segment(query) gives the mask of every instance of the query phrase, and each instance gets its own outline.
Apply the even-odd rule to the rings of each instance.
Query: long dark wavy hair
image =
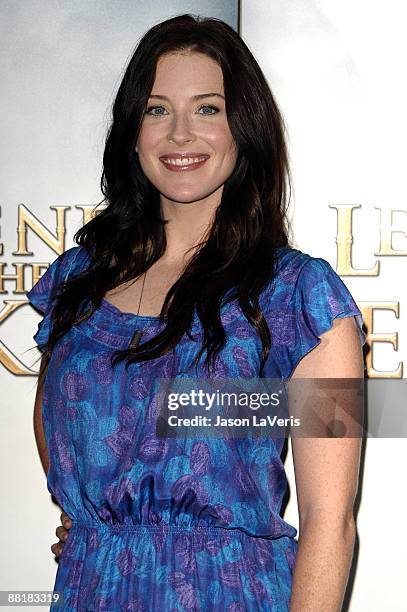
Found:
[[[106,292],[141,275],[163,256],[166,249],[165,222],[160,213],[160,194],[143,173],[135,149],[147,102],[154,83],[157,63],[162,54],[181,51],[199,52],[215,60],[222,70],[228,123],[238,150],[236,166],[225,184],[212,226],[182,274],[168,292],[160,316],[160,321],[167,323],[160,333],[137,347],[114,352],[112,364],[124,359],[129,363],[154,359],[173,349],[185,333],[190,335],[195,308],[203,329],[201,345],[195,364],[206,350],[205,363],[208,368],[227,342],[219,311],[228,302],[236,299],[244,315],[260,336],[262,343],[261,374],[271,346],[271,333],[259,305],[259,295],[275,275],[275,248],[288,245],[289,228],[286,215],[291,193],[284,122],[264,75],[249,49],[235,30],[221,20],[184,14],[155,25],[143,36],[129,62],[113,104],[112,119],[105,145],[101,186],[105,207],[75,233],[74,241],[86,249],[93,259],[87,270],[60,285],[52,316],[53,324],[45,355],[48,360],[56,343],[74,324],[89,318],[99,306]],[[86,297],[87,310],[82,308]]]

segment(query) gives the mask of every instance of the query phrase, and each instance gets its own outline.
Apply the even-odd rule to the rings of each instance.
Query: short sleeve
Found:
[[[37,331],[33,338],[41,351],[44,352],[44,346],[48,341],[52,327],[51,316],[58,292],[58,288],[63,281],[67,280],[78,267],[83,259],[86,252],[82,247],[77,246],[67,250],[59,256],[54,261],[33,287],[26,295],[29,301],[43,316],[38,325]]]
[[[345,284],[327,261],[321,258],[311,257],[302,267],[298,275],[290,307],[291,309],[289,319],[295,326],[295,332],[292,337],[296,340],[288,349],[291,373],[303,357],[321,342],[320,336],[332,327],[334,319],[354,316],[357,324],[357,329],[361,346],[365,344],[367,336],[363,329],[363,321],[362,314]]]

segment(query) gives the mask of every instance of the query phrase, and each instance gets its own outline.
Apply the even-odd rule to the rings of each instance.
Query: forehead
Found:
[[[223,76],[222,71],[218,63],[211,58],[201,53],[184,51],[164,55],[159,58],[157,65],[155,81],[151,93],[170,96],[191,95],[198,93],[211,92],[224,93],[223,86]]]

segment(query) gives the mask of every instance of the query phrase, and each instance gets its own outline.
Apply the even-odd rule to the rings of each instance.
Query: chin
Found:
[[[168,193],[162,192],[165,197],[171,201],[179,203],[184,203],[186,204],[196,202],[205,199],[211,192],[205,193],[179,193],[181,192],[173,193]]]

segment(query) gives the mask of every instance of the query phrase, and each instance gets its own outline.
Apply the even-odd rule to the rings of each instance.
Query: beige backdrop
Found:
[[[1,541],[0,572],[0,590],[52,590],[57,567],[49,547],[56,539],[54,531],[59,522],[60,511],[51,501],[35,445],[32,418],[39,354],[32,338],[41,317],[26,303],[25,294],[45,269],[33,264],[50,264],[59,253],[73,246],[72,236],[83,222],[83,207],[95,205],[101,197],[99,186],[103,148],[110,108],[125,65],[140,36],[155,23],[184,12],[219,17],[237,29],[237,2],[210,0],[164,0],[152,3],[139,0],[3,0],[0,4],[0,47],[2,59],[2,94],[1,135],[0,262],[3,275],[19,274],[20,281],[5,278],[0,296],[0,386],[0,458],[1,462],[0,485],[2,496],[0,519]],[[22,231],[18,233],[19,218]]]
[[[123,68],[140,34],[154,23],[183,11],[219,16],[236,26],[237,2],[161,2],[153,4],[128,0],[80,1],[23,0],[1,3],[1,46],[3,58],[3,87],[0,242],[0,259],[5,277],[1,299],[1,424],[0,433],[2,509],[1,514],[2,550],[0,570],[0,589],[52,589],[57,568],[50,550],[60,510],[51,503],[35,445],[32,423],[38,351],[31,348],[39,316],[25,302],[25,293],[48,264],[72,245],[72,235],[83,222],[85,211],[100,198],[99,175],[109,108]],[[372,332],[396,336],[397,343],[374,343],[370,375],[405,376],[401,367],[406,358],[406,253],[406,208],[403,189],[406,92],[404,81],[404,3],[393,0],[385,6],[377,1],[290,0],[242,0],[241,5],[241,33],[264,70],[287,120],[295,193],[291,212],[297,248],[328,260],[340,273],[339,264],[347,260],[341,236],[352,237],[352,274],[342,277],[368,318],[372,303],[381,304],[375,311]],[[407,609],[407,600],[403,583],[407,567],[404,559],[406,494],[402,476],[407,454],[405,439],[369,439],[367,444],[363,474],[363,489],[358,517],[359,539],[354,585],[349,610],[356,612]],[[285,518],[298,528],[291,452],[285,460],[292,491]],[[352,226],[346,225],[352,208]]]
[[[405,160],[407,91],[404,67],[407,45],[404,29],[407,15],[405,2],[393,0],[385,5],[375,0],[243,0],[241,33],[262,67],[280,104],[288,125],[295,192],[292,214],[294,233],[298,248],[315,256],[324,257],[337,270],[338,257],[336,240],[338,236],[337,209],[354,206],[352,218],[352,262],[357,275],[342,277],[359,305],[380,302],[383,309],[374,311],[374,333],[397,334],[398,351],[389,343],[373,343],[373,375],[378,371],[387,371],[386,376],[406,378],[398,364],[406,364],[407,354],[407,268],[407,209],[405,191]],[[405,582],[407,567],[405,552],[407,544],[405,522],[407,503],[404,470],[407,460],[407,444],[405,439],[368,439],[365,451],[361,498],[358,516],[358,551],[354,565],[355,580],[349,608],[350,612],[399,612],[407,609]],[[285,518],[297,526],[296,500],[291,452],[285,460],[292,490]],[[390,230],[388,221],[391,209],[394,229],[400,231],[392,236],[393,255],[377,255],[385,251]]]

